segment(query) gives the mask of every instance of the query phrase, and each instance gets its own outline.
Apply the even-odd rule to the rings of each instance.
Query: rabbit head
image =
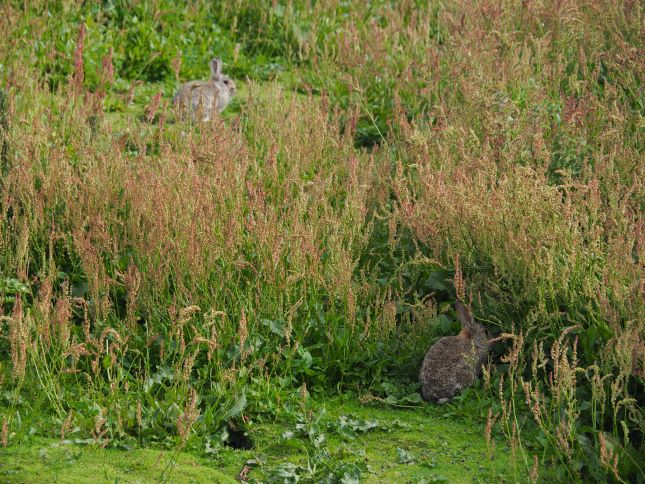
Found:
[[[231,101],[237,91],[234,81],[226,75],[222,73],[222,62],[220,58],[215,58],[210,61],[211,74],[210,83],[218,90],[217,107],[218,112],[222,112]]]
[[[461,301],[457,300],[456,303],[456,309],[458,318],[462,326],[462,331],[460,335],[461,336],[472,340],[480,351],[488,351],[490,345],[487,333],[484,327],[480,324],[476,323],[471,312]]]

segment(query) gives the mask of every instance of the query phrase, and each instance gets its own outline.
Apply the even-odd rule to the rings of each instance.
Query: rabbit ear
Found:
[[[211,71],[212,77],[218,77],[221,75],[221,71],[222,63],[220,58],[215,58],[210,61]]]
[[[470,329],[474,327],[474,320],[472,314],[461,301],[457,300],[456,303],[457,316],[462,325],[463,328]]]

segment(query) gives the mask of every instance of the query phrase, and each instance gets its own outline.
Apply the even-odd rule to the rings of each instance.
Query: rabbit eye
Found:
[[[228,85],[229,84],[229,80],[227,79],[226,79],[222,82],[224,82],[224,84]]]

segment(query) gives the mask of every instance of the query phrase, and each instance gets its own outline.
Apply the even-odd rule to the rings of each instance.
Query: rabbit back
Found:
[[[204,81],[190,81],[185,83],[180,86],[173,99],[173,105],[179,105],[188,106],[190,103],[191,91],[207,83]]]
[[[199,113],[203,121],[208,121],[211,117],[213,109],[217,109],[218,90],[210,82],[196,81],[191,81],[182,85],[176,94],[173,100],[173,104],[179,108],[181,113],[185,114],[188,112],[193,115]]]
[[[210,84],[204,84],[206,85],[199,86],[191,90],[190,103],[192,113],[201,114],[203,121],[210,121],[214,108],[215,110],[218,97],[218,90]]]
[[[440,338],[428,351],[424,359],[419,376],[421,387],[421,393],[424,400],[431,401],[445,401],[451,398],[473,383],[481,367],[482,356],[471,340],[457,336]]]

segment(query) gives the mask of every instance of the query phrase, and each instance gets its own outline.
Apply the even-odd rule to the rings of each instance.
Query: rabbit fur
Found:
[[[234,81],[222,73],[222,62],[220,58],[215,58],[210,61],[211,75],[209,81],[191,81],[182,85],[176,94],[173,100],[173,104],[179,108],[181,114],[201,115],[201,120],[208,123],[215,111],[220,114],[231,101],[236,93],[236,87]]]
[[[441,338],[428,350],[421,367],[419,376],[421,387],[421,393],[424,400],[440,403],[445,403],[472,383],[481,372],[482,365],[486,360],[490,347],[490,342],[483,326],[475,322],[471,312],[458,300],[456,306],[458,318],[462,325],[462,329],[459,335]]]

